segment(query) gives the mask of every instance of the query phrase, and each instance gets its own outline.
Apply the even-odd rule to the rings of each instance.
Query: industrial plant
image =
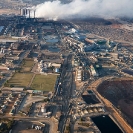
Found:
[[[132,19],[127,21],[125,18],[117,19],[107,18],[100,18],[94,17],[84,18],[84,13],[83,18],[73,17],[81,14],[77,8],[77,14],[73,13],[73,15],[70,14],[71,8],[64,13],[64,8],[71,5],[74,10],[73,3],[77,1],[71,2],[69,1],[60,3],[60,1],[45,2],[41,4],[41,0],[35,1],[24,0],[20,1],[6,1],[1,4],[0,13],[0,133],[20,133],[73,133],[133,133],[132,106],[133,101],[132,97],[133,87],[132,88],[133,80],[133,68],[132,23]],[[60,12],[55,11],[53,7],[56,4]],[[89,1],[82,2],[80,4],[89,3]],[[52,5],[46,8],[47,4]],[[5,9],[5,15],[2,9]],[[42,8],[40,16],[39,15]]]

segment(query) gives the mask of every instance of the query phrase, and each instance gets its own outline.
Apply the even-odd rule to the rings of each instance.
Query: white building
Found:
[[[98,74],[97,74],[95,69],[91,64],[90,68],[92,76],[98,76]]]
[[[81,81],[82,79],[82,70],[78,69],[76,72],[76,77],[75,81]]]

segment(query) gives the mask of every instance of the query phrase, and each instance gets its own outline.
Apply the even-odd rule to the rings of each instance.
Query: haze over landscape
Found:
[[[36,10],[36,17],[54,18],[84,18],[90,16],[97,16],[114,17],[133,17],[133,14],[131,14],[133,7],[133,1],[131,0],[121,0],[123,1],[117,0],[86,0],[88,1],[82,0],[75,0],[69,3],[65,4],[64,4],[57,0],[58,1],[48,1],[38,5],[35,7],[32,8]]]

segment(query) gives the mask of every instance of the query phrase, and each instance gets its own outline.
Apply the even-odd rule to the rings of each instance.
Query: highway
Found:
[[[62,89],[61,89],[60,93],[58,93],[62,98],[62,104],[63,102],[62,107],[61,114],[62,114],[59,120],[58,131],[60,131],[60,133],[63,133],[65,128],[65,126],[67,119],[70,109],[70,100],[73,94],[72,95],[73,90],[72,86],[74,78],[73,80],[73,76],[72,61],[72,55],[69,55],[66,60],[67,60],[66,63],[67,64],[64,64],[62,71],[61,86]]]

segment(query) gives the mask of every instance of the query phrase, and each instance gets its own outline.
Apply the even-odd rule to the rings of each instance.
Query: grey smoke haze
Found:
[[[70,3],[64,4],[63,5],[60,1],[56,1],[50,2],[50,1],[40,4],[35,7],[32,8],[36,10],[36,17],[41,17],[54,19],[55,18],[61,18],[59,19],[66,18],[70,18],[74,17],[76,18],[81,17],[96,16],[100,16],[117,17],[133,17],[133,0],[75,0]],[[32,15],[33,17],[33,12]]]

